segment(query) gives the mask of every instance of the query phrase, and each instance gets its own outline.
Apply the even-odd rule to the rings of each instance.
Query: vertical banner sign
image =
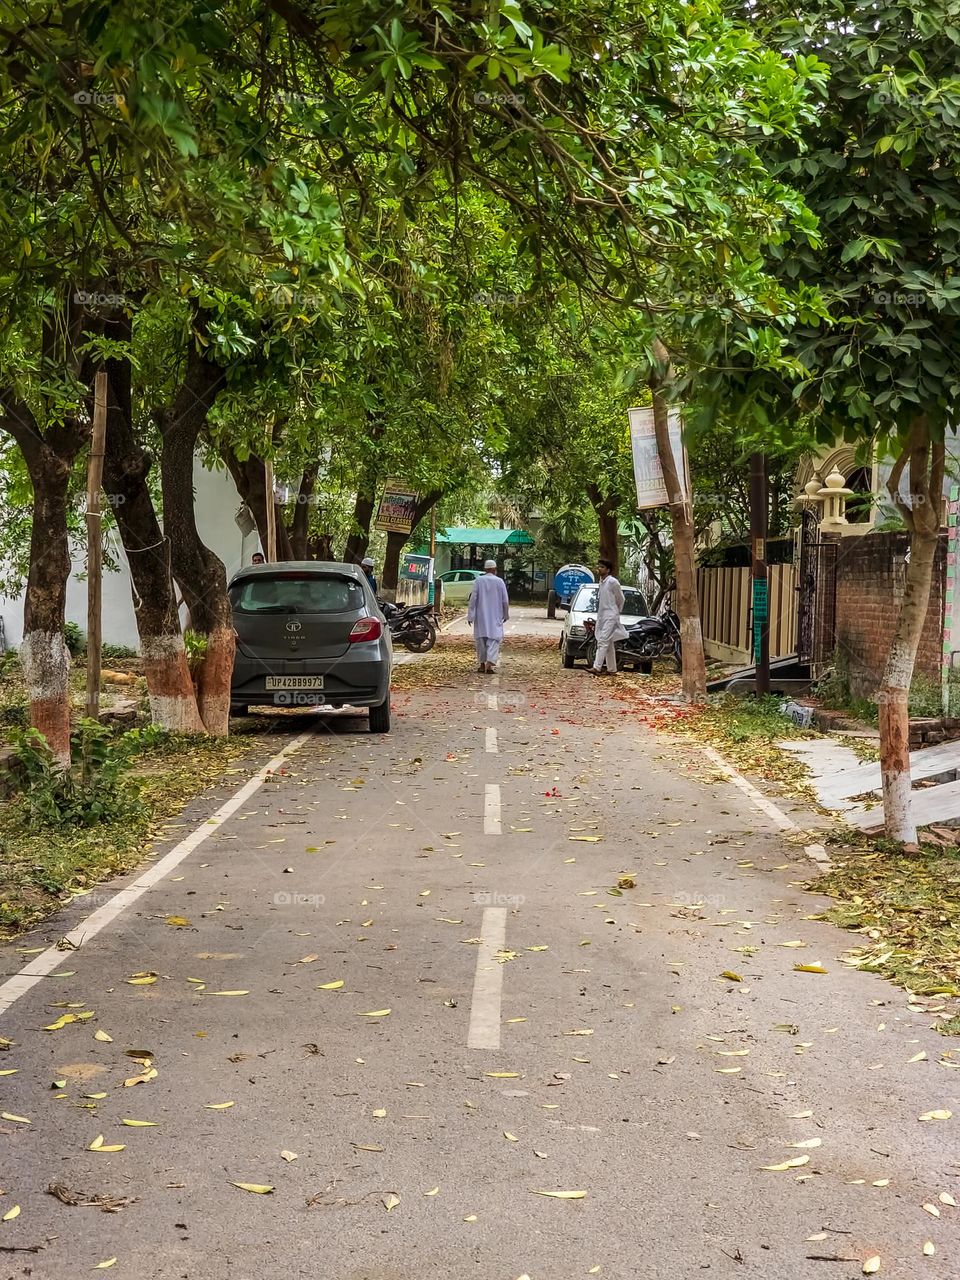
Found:
[[[758,662],[761,649],[763,628],[768,616],[768,580],[754,578],[753,583],[753,652],[754,660]]]
[[[428,603],[432,602],[434,570],[434,560],[430,555],[410,554],[401,556],[399,572],[400,587],[397,598],[409,603]]]
[[[388,479],[385,484],[376,521],[376,527],[391,532],[396,532],[409,534],[412,530],[419,495],[406,484],[398,480]]]
[[[948,536],[941,673],[942,687],[942,703],[944,714],[951,717],[960,716],[960,688],[957,683],[960,678],[960,670],[955,665],[955,660],[960,652],[960,611],[957,607],[958,557],[960,553],[960,485],[951,485],[948,503]]]
[[[632,408],[628,410],[629,418],[638,510],[669,505],[671,495],[667,493],[656,443],[653,408]],[[682,439],[682,426],[679,412],[673,410],[668,417],[669,434],[677,471],[685,490],[683,499],[689,494],[689,480],[687,475],[686,456]]]

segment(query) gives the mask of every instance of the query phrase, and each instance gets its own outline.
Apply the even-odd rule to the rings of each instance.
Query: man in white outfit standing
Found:
[[[480,672],[491,673],[495,671],[504,632],[504,624],[509,616],[509,599],[506,585],[496,572],[496,560],[488,559],[484,564],[484,575],[475,580],[469,599],[467,620],[474,628],[475,642]]]
[[[615,674],[617,670],[616,643],[627,638],[627,632],[620,621],[625,599],[619,580],[613,575],[613,565],[609,560],[601,559],[598,564],[599,572],[598,602],[595,632],[596,644],[596,655],[594,665],[588,668],[591,675],[601,676],[605,661],[608,674]]]

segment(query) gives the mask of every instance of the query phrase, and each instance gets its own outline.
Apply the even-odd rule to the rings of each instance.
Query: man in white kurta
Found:
[[[496,562],[491,559],[484,563],[484,574],[475,581],[469,599],[467,620],[473,627],[480,672],[494,673],[503,637],[504,625],[509,616],[509,600],[506,584],[496,573]]]
[[[596,646],[596,655],[593,667],[589,668],[591,675],[601,675],[605,661],[608,674],[615,674],[617,670],[616,643],[627,638],[627,632],[620,621],[625,599],[620,583],[613,573],[613,564],[602,558],[599,562],[599,580],[597,613],[595,630]]]

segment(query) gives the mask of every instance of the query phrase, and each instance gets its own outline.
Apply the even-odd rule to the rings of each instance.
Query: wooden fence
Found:
[[[713,567],[697,569],[697,581],[706,656],[730,663],[750,664],[752,656],[751,570],[745,567]],[[770,657],[788,656],[796,651],[797,619],[797,573],[793,564],[777,564],[769,567]]]

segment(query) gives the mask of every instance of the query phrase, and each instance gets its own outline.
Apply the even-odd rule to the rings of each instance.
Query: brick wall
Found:
[[[905,556],[909,546],[909,536],[905,533],[876,533],[868,535],[842,538],[839,546],[836,576],[836,632],[838,656],[849,670],[852,691],[856,697],[869,697],[879,688],[905,583]],[[917,657],[916,674],[939,681],[942,643],[943,598],[946,562],[946,533],[942,533],[937,550],[929,604]]]

